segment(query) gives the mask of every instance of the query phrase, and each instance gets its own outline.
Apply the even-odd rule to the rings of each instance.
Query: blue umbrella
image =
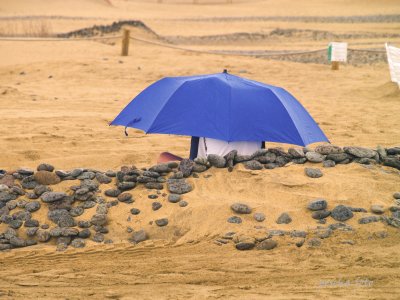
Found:
[[[110,125],[119,125],[140,129],[148,133],[173,134],[212,138],[227,141],[264,141],[286,143],[305,146],[317,142],[328,142],[327,138],[317,124],[306,110],[292,95],[282,88],[257,82],[230,74],[226,70],[222,73],[207,75],[164,78],[154,83],[144,90],[127,105],[113,121]]]

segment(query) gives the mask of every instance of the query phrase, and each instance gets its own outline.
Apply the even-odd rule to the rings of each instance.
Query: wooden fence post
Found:
[[[129,49],[130,31],[128,29],[124,29],[123,32],[122,43],[121,56],[128,56]]]

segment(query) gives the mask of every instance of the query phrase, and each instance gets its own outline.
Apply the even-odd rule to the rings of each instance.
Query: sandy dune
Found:
[[[0,299],[30,298],[51,299],[57,298],[170,299],[190,298],[195,299],[223,298],[276,299],[350,298],[355,299],[399,299],[400,231],[380,222],[359,226],[357,219],[371,213],[359,213],[346,223],[357,229],[353,232],[336,232],[318,248],[306,247],[297,248],[289,236],[275,237],[278,247],[270,251],[239,252],[230,244],[218,246],[213,241],[230,230],[249,236],[262,236],[270,229],[293,230],[312,230],[317,224],[305,207],[314,198],[326,198],[330,208],[340,204],[369,209],[371,204],[394,205],[393,193],[400,191],[400,171],[387,167],[350,164],[324,170],[324,176],[316,180],[304,176],[304,165],[293,165],[273,170],[249,171],[238,165],[231,174],[225,169],[211,169],[190,181],[195,189],[183,197],[190,204],[183,209],[161,197],[162,208],[153,213],[147,189],[140,187],[133,190],[134,206],[122,203],[110,210],[109,237],[115,243],[107,245],[89,241],[84,249],[69,248],[64,252],[55,252],[55,242],[1,253]],[[58,169],[71,170],[78,167],[118,170],[122,165],[152,166],[161,151],[169,151],[187,157],[189,138],[164,135],[148,135],[131,128],[126,138],[122,128],[107,126],[120,110],[145,87],[164,76],[216,73],[226,69],[235,74],[287,88],[301,102],[320,125],[332,143],[341,146],[388,147],[399,146],[400,90],[391,81],[385,61],[369,64],[343,65],[334,73],[327,64],[289,62],[250,57],[192,53],[135,42],[131,43],[129,57],[120,57],[120,38],[106,42],[86,41],[44,42],[0,41],[0,115],[2,119],[0,130],[0,169],[14,170],[21,166],[35,168],[41,162],[51,163]],[[278,28],[325,31],[334,34],[376,34],[347,40],[353,48],[382,48],[386,40],[400,46],[400,37],[386,38],[381,34],[398,34],[399,22],[357,23],[251,19],[255,16],[358,16],[400,14],[399,1],[316,1],[243,1],[229,5],[223,3],[191,5],[191,1],[133,1],[111,0],[112,6],[101,0],[69,1],[20,0],[0,1],[0,25],[23,35],[28,22],[46,22],[51,34],[63,33],[98,24],[109,24],[116,20],[139,19],[162,37],[174,37],[176,45],[203,50],[299,50],[324,48],[330,40],[325,38],[280,37],[258,41],[197,41],[205,36],[241,33],[268,33]],[[256,223],[250,214],[240,225],[227,223],[226,219],[233,215],[228,206],[237,201],[245,202],[266,215],[264,223]],[[136,246],[128,242],[127,226],[148,231],[151,239]],[[283,211],[291,214],[293,223],[279,225],[274,221]],[[168,217],[170,225],[160,228],[148,223],[162,217]],[[41,224],[48,222],[45,208],[32,214]],[[52,186],[55,191],[65,191],[78,180]],[[129,221],[131,207],[138,207],[143,213]],[[152,39],[141,29],[132,29],[132,35]],[[90,208],[79,219],[85,220],[94,214],[95,208]],[[343,240],[353,240],[355,245],[343,244]],[[0,233],[8,227],[0,224]],[[381,232],[387,232],[387,238],[381,238]],[[330,218],[327,225],[336,222]],[[178,38],[190,38],[184,42]]]

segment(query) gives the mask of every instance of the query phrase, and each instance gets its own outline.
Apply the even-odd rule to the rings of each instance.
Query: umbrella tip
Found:
[[[225,69],[224,68],[223,73],[228,73],[227,69]]]

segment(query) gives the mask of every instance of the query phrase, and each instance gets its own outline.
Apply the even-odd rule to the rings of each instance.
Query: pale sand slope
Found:
[[[232,245],[216,246],[212,240],[229,230],[252,235],[263,235],[266,229],[305,230],[315,227],[315,222],[305,208],[308,201],[320,197],[327,198],[330,208],[342,204],[367,208],[373,203],[393,205],[392,193],[400,190],[399,172],[388,168],[374,167],[370,169],[353,164],[324,170],[324,177],[314,180],[304,177],[304,165],[252,173],[239,167],[229,175],[226,170],[209,170],[210,178],[189,179],[195,190],[183,197],[190,205],[183,209],[162,199],[163,208],[156,212],[151,212],[151,202],[145,189],[139,188],[133,191],[136,202],[131,205],[121,204],[111,209],[108,239],[112,238],[116,244],[108,246],[89,243],[86,249],[55,253],[55,245],[42,245],[1,254],[0,298],[105,298],[214,298],[218,297],[261,298],[366,298],[397,299],[400,292],[399,275],[399,231],[379,223],[359,226],[356,219],[367,214],[358,213],[348,223],[358,229],[355,234],[336,233],[318,249],[296,248],[290,238],[276,238],[280,246],[272,251],[237,252]],[[232,73],[288,88],[309,111],[334,144],[375,147],[379,144],[387,147],[399,145],[398,117],[400,112],[400,96],[397,87],[390,83],[387,64],[360,67],[343,66],[339,72],[331,72],[328,66],[270,61],[255,58],[229,57],[179,52],[135,43],[131,49],[132,56],[120,58],[120,47],[91,42],[39,43],[15,42],[1,42],[0,47],[0,113],[2,120],[0,130],[0,169],[14,169],[20,166],[35,167],[42,161],[51,163],[60,169],[91,167],[98,169],[116,169],[125,164],[141,167],[153,165],[159,152],[167,150],[183,156],[188,155],[189,138],[160,135],[146,135],[133,129],[129,129],[129,137],[124,137],[123,128],[108,127],[108,122],[138,93],[149,84],[164,76],[215,73],[227,68]],[[162,19],[167,18],[268,15],[358,15],[400,13],[398,1],[298,1],[294,2],[269,1],[247,4],[198,6],[169,4],[161,5],[131,1],[113,1],[116,7],[110,8],[101,1],[76,1],[68,8],[63,1],[0,1],[0,15],[57,15],[115,19],[134,18],[146,20],[166,35],[170,25],[173,31],[169,34],[193,35],[225,33],[230,31],[226,23],[200,23],[199,30],[193,22],[186,26]],[[245,216],[242,225],[227,224],[226,219],[232,215],[228,207],[235,201],[246,202],[268,217],[258,231],[251,216]],[[344,280],[368,279],[374,282],[372,288],[360,286],[319,288],[321,280]],[[149,231],[152,240],[136,247],[127,243],[126,226]],[[237,23],[234,32],[269,30],[278,25],[251,22],[243,31]],[[83,20],[56,23],[54,28],[61,31],[94,24]],[[285,210],[293,216],[293,224],[277,226],[274,221]],[[160,217],[168,217],[171,223],[162,229],[148,223]],[[357,31],[357,24],[332,25],[336,31]],[[139,207],[143,213],[127,222],[130,207]],[[43,223],[46,219],[46,209],[32,214]],[[306,41],[305,48],[320,48],[321,42]],[[54,186],[54,190],[67,190],[73,181]],[[390,235],[380,240],[373,233],[384,230]],[[339,244],[347,238],[357,242],[354,246]],[[78,218],[87,219],[94,213],[93,208]],[[374,24],[360,26],[367,31],[374,31]],[[385,24],[391,33],[399,24]],[[305,28],[318,28],[318,24],[300,24]],[[376,31],[385,31],[383,24],[378,24]],[[294,28],[288,22],[284,28]],[[324,23],[325,30],[332,29]]]

